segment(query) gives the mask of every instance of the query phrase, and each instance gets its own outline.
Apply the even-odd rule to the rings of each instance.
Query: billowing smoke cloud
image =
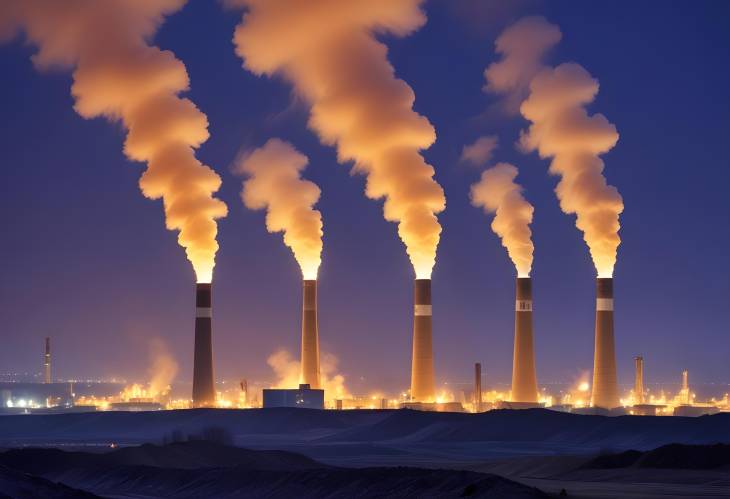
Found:
[[[483,172],[480,180],[471,186],[471,200],[475,207],[483,207],[486,212],[495,214],[491,227],[501,240],[516,268],[519,277],[529,277],[532,264],[534,247],[531,237],[532,233],[529,226],[532,221],[534,208],[522,195],[522,187],[515,183],[515,179],[518,174],[518,169],[513,165],[506,163],[499,163],[493,167]]]
[[[269,140],[264,146],[244,156],[238,166],[238,171],[250,177],[243,183],[242,200],[249,209],[258,210],[267,209],[266,224],[268,232],[284,232],[284,243],[291,248],[303,274],[304,279],[316,279],[321,260],[323,227],[320,211],[313,208],[320,196],[320,190],[313,182],[302,179],[300,175],[308,163],[308,158],[299,152],[291,144],[275,138]]]
[[[603,173],[604,164],[599,156],[613,148],[619,137],[616,128],[601,114],[588,115],[585,106],[593,101],[599,89],[598,83],[583,67],[570,63],[543,71],[535,77],[530,86],[530,96],[521,106],[521,114],[533,124],[521,136],[521,145],[528,151],[537,150],[541,158],[552,158],[550,173],[562,176],[556,190],[562,210],[566,213],[577,215],[576,226],[583,232],[599,277],[612,277],[616,260],[617,248],[620,243],[619,232],[619,216],[624,207],[622,198],[615,187],[608,185]]]
[[[178,95],[189,89],[189,79],[184,65],[171,52],[151,46],[149,42],[166,16],[178,11],[186,0],[3,0],[0,4],[0,38],[9,38],[14,30],[22,30],[30,42],[39,48],[32,59],[36,67],[42,70],[55,67],[72,68],[74,81],[71,92],[75,99],[75,110],[84,118],[105,117],[110,121],[121,122],[128,132],[123,150],[129,159],[148,163],[139,187],[147,198],[163,200],[167,229],[179,231],[178,241],[185,249],[200,282],[210,282],[217,250],[217,219],[228,214],[225,204],[212,196],[220,187],[221,180],[215,172],[195,158],[195,149],[208,139],[207,118],[190,100]]]
[[[295,360],[289,352],[285,350],[279,350],[268,357],[267,362],[274,371],[276,378],[273,388],[287,388],[285,389],[297,388],[300,382],[300,376],[301,370],[299,361]],[[323,353],[321,360],[321,386],[325,391],[326,401],[333,401],[337,399],[351,398],[351,395],[345,385],[345,377],[337,373],[338,359],[333,354]]]
[[[149,371],[150,376],[149,391],[152,397],[155,397],[169,392],[173,381],[178,371],[178,363],[169,351],[165,343],[160,338],[155,338],[150,341],[150,353],[151,365]]]
[[[543,68],[542,59],[546,52],[558,43],[562,39],[561,29],[538,16],[524,18],[504,30],[495,42],[496,52],[502,55],[502,59],[488,66],[484,73],[486,84],[483,90],[504,96],[504,110],[509,114],[517,115],[522,102],[528,94],[529,85],[534,76]]]
[[[326,145],[336,145],[340,162],[355,161],[354,170],[367,175],[366,195],[373,199],[385,198],[384,215],[387,220],[397,222],[399,234],[404,243],[418,278],[429,278],[434,264],[441,228],[436,215],[446,207],[443,189],[434,179],[434,168],[426,163],[420,152],[435,142],[435,132],[428,120],[413,110],[414,92],[404,81],[397,79],[387,57],[387,47],[375,39],[374,32],[405,36],[422,26],[427,19],[420,8],[423,0],[235,0],[248,9],[234,35],[237,54],[243,58],[245,67],[256,74],[281,75],[293,84],[298,95],[311,105],[309,125]]]
[[[468,162],[475,166],[480,166],[486,164],[491,160],[494,150],[497,148],[498,140],[497,136],[492,135],[479,137],[474,143],[463,147],[461,157],[461,161]]]

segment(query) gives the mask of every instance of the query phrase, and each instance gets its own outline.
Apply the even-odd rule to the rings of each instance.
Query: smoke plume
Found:
[[[9,38],[15,30],[22,30],[30,42],[39,48],[31,60],[40,71],[55,67],[73,69],[72,93],[77,113],[88,119],[102,116],[113,122],[120,122],[128,131],[123,150],[129,159],[148,163],[139,183],[142,193],[149,199],[163,199],[167,229],[179,231],[178,241],[185,249],[200,282],[211,282],[216,251],[217,219],[228,214],[225,204],[212,196],[220,187],[221,180],[215,172],[195,158],[195,150],[209,137],[207,117],[189,100],[178,95],[189,89],[189,79],[184,65],[172,52],[150,45],[149,41],[167,16],[181,9],[186,0],[3,0],[0,4],[0,38]]]
[[[244,156],[238,166],[239,172],[248,175],[249,179],[243,182],[242,200],[249,209],[258,210],[267,209],[266,224],[268,232],[284,232],[284,243],[291,248],[303,274],[304,279],[316,279],[321,260],[323,227],[320,211],[313,209],[320,196],[320,190],[313,182],[302,179],[300,175],[308,163],[308,158],[299,152],[291,144],[275,138],[269,140],[264,146]]]
[[[162,340],[155,338],[150,341],[150,355],[151,365],[149,371],[150,376],[149,387],[150,396],[155,397],[161,395],[170,391],[171,385],[178,371],[178,364],[169,351],[166,345]]]
[[[502,55],[502,59],[488,66],[484,73],[486,84],[483,90],[504,96],[504,110],[509,114],[515,115],[519,113],[520,105],[527,95],[529,90],[529,85],[534,76],[543,68],[542,59],[546,53],[562,39],[560,28],[546,21],[542,16],[524,17],[504,30],[497,39],[495,43],[496,52]]]
[[[277,380],[272,388],[277,388],[288,389],[297,388],[300,382],[300,376],[301,370],[299,361],[295,360],[289,352],[283,349],[277,351],[268,357],[267,362],[274,371]],[[345,385],[345,377],[337,373],[338,360],[336,356],[328,353],[323,353],[321,361],[321,388],[325,390],[326,401],[333,401],[337,399],[350,398],[352,397]]]
[[[420,8],[423,0],[235,0],[235,4],[248,8],[234,35],[237,54],[244,60],[244,67],[258,75],[281,75],[293,85],[297,94],[311,105],[309,127],[317,133],[324,144],[337,146],[339,162],[354,161],[354,171],[367,175],[366,194],[371,199],[385,199],[384,215],[387,220],[397,222],[399,234],[404,243],[418,278],[429,278],[433,267],[441,230],[436,214],[446,208],[443,189],[434,179],[434,168],[426,163],[420,152],[435,142],[435,132],[428,120],[413,110],[415,94],[404,81],[397,79],[387,57],[387,47],[375,39],[375,33],[386,33],[404,37],[422,26],[427,19]]]
[[[479,137],[473,144],[464,146],[461,155],[461,161],[468,162],[475,166],[480,166],[486,164],[491,160],[494,150],[497,148],[498,140],[497,136],[492,135]]]
[[[541,158],[552,158],[550,172],[561,177],[556,192],[562,209],[565,213],[577,215],[576,226],[583,232],[599,277],[612,277],[619,239],[619,216],[624,207],[622,198],[615,187],[608,185],[603,173],[604,163],[599,156],[613,148],[619,137],[616,128],[601,114],[588,115],[585,106],[593,101],[599,89],[598,82],[583,68],[577,64],[569,63],[560,65],[553,69],[546,69],[536,76],[530,85],[530,95],[521,107],[521,114],[532,123],[529,128],[521,134],[520,142],[524,149],[530,151],[537,150]]]
[[[501,240],[516,268],[519,277],[529,277],[532,264],[534,247],[531,237],[532,233],[529,226],[532,221],[534,208],[522,195],[522,187],[514,182],[519,170],[514,166],[507,163],[499,163],[493,167],[483,172],[480,180],[471,186],[471,201],[474,206],[484,208],[485,212],[495,214],[491,227]]]

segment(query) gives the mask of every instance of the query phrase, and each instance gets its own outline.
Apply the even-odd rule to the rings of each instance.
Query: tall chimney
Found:
[[[211,407],[215,405],[216,396],[215,391],[213,369],[212,342],[212,291],[210,283],[196,283],[196,308],[195,331],[193,390],[193,407]]]
[[[44,369],[44,383],[49,384],[52,382],[51,369],[51,359],[50,338],[46,336],[45,341]]]
[[[643,370],[643,357],[638,355],[635,359],[635,385],[634,389],[635,403],[638,404],[644,404],[645,400],[644,395]]]
[[[531,277],[517,277],[516,283],[515,322],[511,401],[537,403],[538,397],[533,342],[532,297]]]
[[[435,382],[433,362],[432,333],[431,279],[416,279],[414,283],[414,325],[412,359],[411,396],[413,400],[421,402],[431,402],[435,400]]]
[[[321,387],[320,372],[320,362],[318,332],[317,303],[317,280],[303,280],[303,287],[302,333],[301,340],[301,363],[300,384],[309,384],[312,389],[318,389]]]
[[[591,401],[591,406],[608,409],[617,408],[620,404],[618,392],[616,370],[614,331],[613,278],[597,278],[595,337],[593,381]]]
[[[481,363],[475,363],[475,374],[474,397],[474,404],[475,412],[481,412],[482,402],[482,397],[481,374]]]
[[[691,398],[688,381],[688,370],[682,370],[682,395],[684,399],[683,403],[690,405],[691,403]]]

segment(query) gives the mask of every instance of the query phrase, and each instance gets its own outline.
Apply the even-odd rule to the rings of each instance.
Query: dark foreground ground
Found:
[[[77,451],[71,455],[52,450],[12,450],[0,455],[0,494],[18,480],[17,472],[30,473],[29,478],[51,480],[43,486],[54,486],[56,482],[108,497],[542,497],[532,486],[554,495],[565,489],[569,497],[600,498],[608,497],[649,498],[730,497],[730,466],[725,466],[721,447],[675,447],[671,452],[657,448],[674,443],[704,446],[721,442],[730,443],[730,413],[698,418],[583,416],[540,410],[496,411],[480,414],[429,413],[410,411],[323,411],[296,409],[260,410],[197,410],[138,413],[97,413],[0,417],[0,448],[47,447]],[[212,452],[201,439],[228,445]],[[175,441],[167,446],[124,447]],[[65,497],[63,488],[58,494],[26,497]],[[703,466],[692,465],[711,455]],[[196,442],[180,443],[192,435]],[[120,448],[108,454],[112,443]],[[275,449],[285,452],[254,452]]]

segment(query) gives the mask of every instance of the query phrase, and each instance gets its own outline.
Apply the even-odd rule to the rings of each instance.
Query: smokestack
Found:
[[[644,395],[643,370],[643,357],[638,355],[635,359],[635,383],[634,392],[636,404],[642,404],[645,402]]]
[[[525,402],[538,403],[538,398],[533,341],[532,292],[531,277],[517,277],[516,282],[515,327],[511,402]]]
[[[211,407],[215,405],[215,391],[213,369],[212,344],[212,287],[210,283],[196,283],[196,308],[195,331],[193,390],[193,407]]]
[[[301,366],[300,383],[309,384],[312,389],[318,389],[321,387],[320,378],[320,372],[317,309],[317,280],[304,279],[303,284],[302,336],[301,341]]]
[[[474,402],[475,412],[481,412],[482,400],[481,374],[481,363],[475,363],[475,374],[474,397]]]
[[[597,278],[595,338],[593,381],[591,401],[591,406],[610,409],[620,406],[617,383],[615,354],[613,296],[613,278]]]
[[[46,336],[45,341],[44,369],[44,383],[49,384],[52,382],[51,377],[51,357],[50,342],[50,338]]]
[[[682,395],[685,400],[684,401],[685,404],[690,405],[691,403],[691,397],[688,382],[688,370],[682,370]]]
[[[414,285],[414,325],[412,359],[411,398],[416,401],[426,402],[435,400],[435,383],[433,361],[432,334],[432,312],[431,289],[431,279],[416,279]]]

